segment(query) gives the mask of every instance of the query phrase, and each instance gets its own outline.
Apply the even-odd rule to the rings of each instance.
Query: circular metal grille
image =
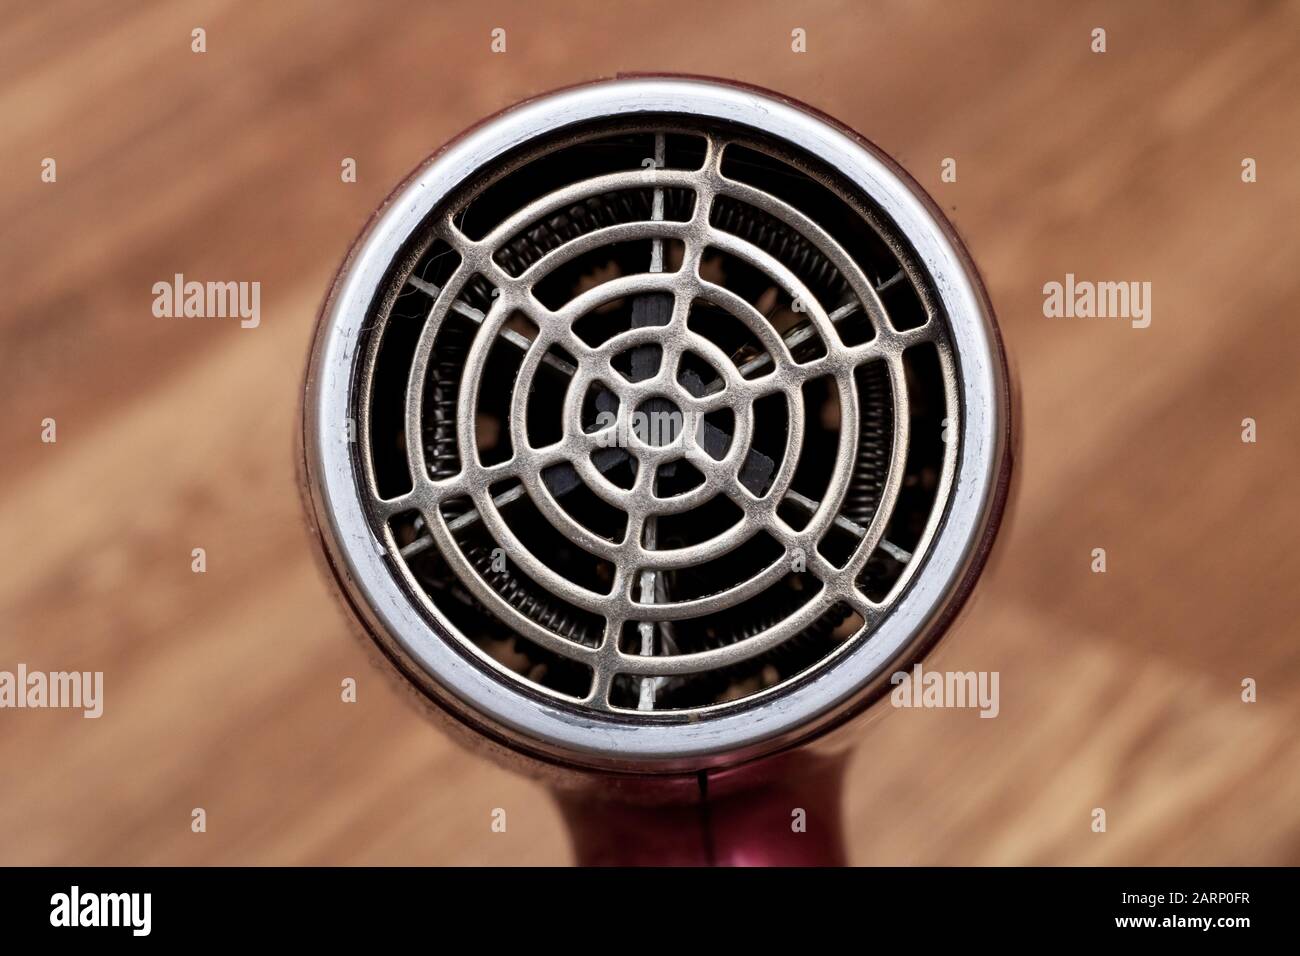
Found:
[[[883,203],[799,140],[728,116],[644,105],[617,113],[536,125],[446,185],[435,203],[352,282],[372,285],[355,341],[345,401],[360,430],[351,452],[362,518],[401,591],[471,667],[505,682],[550,711],[625,723],[632,717],[689,725],[777,698],[873,640],[924,566],[950,505],[966,428],[960,359],[937,278]],[[413,657],[411,637],[379,635]],[[875,650],[876,662],[897,656],[899,644]]]

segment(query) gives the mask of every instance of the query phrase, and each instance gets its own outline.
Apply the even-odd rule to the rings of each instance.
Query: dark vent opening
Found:
[[[533,294],[547,308],[554,312],[579,295],[619,277],[648,273],[652,252],[652,240],[633,240],[609,245],[578,255],[557,267],[533,287]],[[671,266],[682,261],[681,244],[676,240],[666,239],[661,241],[666,248],[664,253],[665,271],[676,271]]]
[[[804,404],[804,428],[802,450],[792,485],[795,491],[818,503],[824,498],[831,478],[831,469],[828,463],[834,462],[840,440],[840,412],[839,395],[834,380],[827,376],[822,376],[805,383],[802,389]]]
[[[709,564],[708,568],[691,568],[663,571],[668,591],[675,600],[692,600],[721,592],[760,573],[782,558],[784,551],[778,542],[765,532],[759,532],[738,548]]]

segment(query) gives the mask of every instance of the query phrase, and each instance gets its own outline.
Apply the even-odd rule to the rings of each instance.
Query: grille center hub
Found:
[[[631,430],[642,443],[654,448],[674,445],[685,430],[683,412],[673,401],[665,397],[652,397],[637,405],[632,417]]]

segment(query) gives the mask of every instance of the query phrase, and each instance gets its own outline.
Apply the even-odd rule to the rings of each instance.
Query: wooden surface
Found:
[[[6,9],[0,43],[0,668],[104,670],[106,715],[94,721],[63,711],[0,711],[0,863],[354,863],[551,864],[571,859],[557,813],[540,788],[462,752],[433,730],[367,662],[311,559],[291,463],[296,401],[314,315],[335,268],[370,211],[411,168],[458,130],[530,93],[623,70],[674,70],[732,77],[782,90],[836,115],[894,155],[947,210],[984,274],[1020,384],[1020,451],[1013,509],[975,603],[933,661],[935,667],[1001,671],[1001,716],[983,721],[970,711],[890,713],[864,730],[847,797],[852,859],[858,863],[1300,863],[1300,578],[1297,434],[1300,423],[1297,227],[1300,217],[1300,4],[652,3],[477,3],[37,3]],[[1153,325],[1043,318],[1042,285],[1065,276],[1153,282]],[[180,271],[190,278],[262,282],[262,324],[153,318],[151,285]],[[359,703],[340,703],[340,680],[358,678]],[[489,30],[507,28],[507,54],[489,53]],[[1244,416],[1259,420],[1258,444],[1239,441]],[[1108,29],[1108,53],[1088,51],[1094,26]],[[1089,573],[1094,547],[1108,550],[1108,574]],[[791,28],[808,30],[808,53],[790,52]],[[340,160],[357,159],[358,183],[340,183]],[[958,159],[958,182],[940,183],[939,162]],[[193,27],[207,28],[208,53],[189,51]],[[1255,157],[1260,181],[1242,184],[1240,161]],[[1242,678],[1258,681],[1259,703],[1240,701]],[[207,574],[190,572],[193,547],[207,549]],[[190,832],[191,808],[207,810],[207,833]],[[40,182],[42,158],[57,159],[58,182]],[[57,419],[57,444],[39,441],[44,417]],[[1092,808],[1107,809],[1107,833],[1090,832]],[[508,810],[506,834],[488,828],[494,807]]]

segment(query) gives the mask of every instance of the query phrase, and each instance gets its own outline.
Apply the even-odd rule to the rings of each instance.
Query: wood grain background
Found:
[[[7,6],[0,44],[0,668],[105,670],[106,714],[97,722],[63,711],[0,711],[0,864],[352,863],[553,864],[571,860],[557,813],[540,788],[460,751],[424,722],[366,661],[312,561],[292,470],[295,405],[314,316],[336,266],[371,210],[409,170],[458,130],[528,94],[620,71],[663,70],[715,74],[776,88],[832,113],[882,146],[934,194],[965,238],[988,285],[1021,386],[1018,490],[992,567],[935,666],[1001,671],[1002,716],[982,721],[972,712],[894,712],[865,731],[849,783],[849,826],[855,863],[1300,863],[1300,609],[1296,442],[1300,419],[1297,228],[1300,217],[1300,5],[1279,3],[639,3],[48,3]],[[1043,319],[1042,285],[1064,277],[1153,282],[1153,325]],[[180,271],[190,278],[262,282],[262,324],[153,318],[151,285]],[[359,678],[359,703],[339,703],[343,677]],[[489,30],[507,28],[508,53],[489,53]],[[1107,548],[1109,573],[1089,573],[1092,548]],[[508,809],[508,833],[490,833],[491,808]],[[939,162],[958,158],[958,183],[939,182]],[[1244,416],[1259,420],[1258,444],[1239,441]],[[1094,26],[1108,29],[1109,52],[1088,51]],[[191,548],[207,548],[208,573],[190,573]],[[359,182],[340,183],[341,158],[357,159]],[[40,421],[57,418],[58,443],[40,443]],[[1108,833],[1090,832],[1091,808],[1108,810]],[[190,810],[207,809],[208,833],[190,833]],[[808,53],[790,52],[790,29],[807,29]],[[1259,703],[1241,703],[1242,678],[1258,680]],[[208,53],[189,52],[193,27],[207,29]],[[40,182],[42,158],[57,159],[58,183]],[[1241,183],[1244,156],[1258,160],[1259,182]]]

